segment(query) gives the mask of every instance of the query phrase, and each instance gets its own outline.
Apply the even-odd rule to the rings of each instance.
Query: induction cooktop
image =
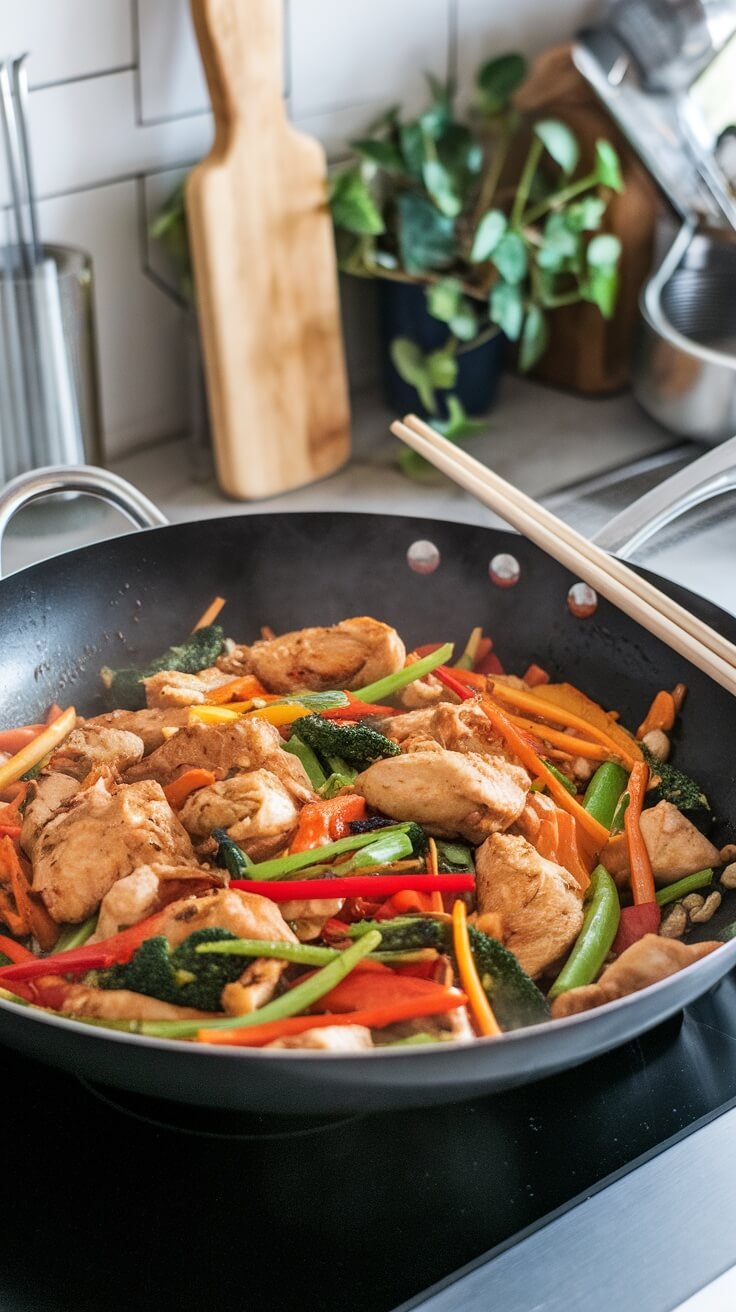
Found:
[[[556,1214],[729,1108],[736,1100],[736,980],[731,976],[703,1001],[641,1038],[572,1071],[499,1096],[427,1110],[306,1119],[245,1115],[164,1104],[93,1086],[3,1050],[4,1124],[0,1152],[0,1308],[5,1312],[125,1312],[135,1308],[201,1312],[201,1308],[389,1312],[405,1303],[422,1307],[425,1291],[469,1263],[514,1244]],[[432,1308],[467,1308],[461,1280],[432,1299]],[[667,1312],[679,1300],[659,1302],[653,1288],[651,1301],[635,1304],[649,1312]],[[605,1286],[601,1286],[595,1312],[609,1312]],[[736,1217],[732,1258],[736,1261]]]

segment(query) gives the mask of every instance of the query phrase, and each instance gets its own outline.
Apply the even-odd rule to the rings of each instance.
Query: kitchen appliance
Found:
[[[349,456],[349,404],[341,335],[335,251],[327,200],[325,156],[319,142],[293,130],[287,123],[282,90],[282,5],[269,0],[193,0],[192,9],[215,119],[215,143],[209,155],[193,171],[187,186],[187,213],[218,481],[227,495],[243,499],[260,498],[294,488],[334,472]]]
[[[736,726],[736,701],[662,645],[602,600],[591,618],[576,619],[565,601],[574,578],[526,541],[512,534],[464,525],[383,516],[322,514],[250,516],[175,526],[76,551],[15,574],[0,584],[4,631],[2,650],[3,716],[8,724],[31,721],[41,705],[63,697],[91,713],[102,708],[99,666],[136,663],[136,655],[163,650],[217,592],[228,598],[227,627],[247,640],[264,622],[276,631],[371,612],[396,625],[411,645],[448,632],[459,642],[477,623],[498,636],[498,655],[511,670],[539,658],[553,674],[570,675],[593,696],[620,709],[625,722],[638,722],[654,690],[686,678],[690,689],[682,718],[688,768],[704,784],[719,815],[736,817],[736,781],[723,767]],[[102,1082],[157,1096],[238,1109],[332,1113],[435,1103],[520,1084],[604,1051],[675,1013],[728,971],[736,958],[735,941],[667,981],[594,1012],[474,1045],[384,1050],[364,1059],[291,1051],[212,1049],[107,1031],[0,1001],[0,1039]],[[21,505],[60,488],[92,491],[125,509],[134,521],[160,524],[162,516],[119,479],[101,471],[56,469],[15,481],[0,500],[0,531]],[[729,637],[736,635],[736,620],[681,590],[671,591]],[[497,587],[492,560],[510,553],[521,565],[516,587]],[[726,898],[720,918],[702,929],[705,938],[731,917]],[[718,721],[718,743],[701,731],[702,723]],[[713,836],[725,842],[727,826]]]

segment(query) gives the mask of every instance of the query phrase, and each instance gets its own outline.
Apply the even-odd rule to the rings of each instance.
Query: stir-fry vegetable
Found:
[[[146,704],[143,680],[163,671],[176,671],[194,674],[214,664],[224,646],[224,632],[221,626],[213,624],[199,628],[179,645],[171,647],[142,667],[115,670],[105,666],[101,671],[101,679],[108,692],[111,705],[135,710],[143,708]]]
[[[612,828],[619,800],[626,786],[628,777],[625,770],[617,763],[608,761],[603,763],[595,772],[586,790],[583,804],[586,811],[608,830]]]
[[[433,652],[419,659],[393,674],[357,690],[357,695],[365,702],[376,702],[394,694],[411,683],[423,677],[451,659],[454,648],[452,643],[446,643]]]
[[[549,991],[551,999],[570,989],[583,986],[594,981],[607,957],[616,936],[620,915],[619,899],[615,883],[606,869],[600,863],[592,873],[590,885],[586,895],[586,910],[583,925],[565,965]]]

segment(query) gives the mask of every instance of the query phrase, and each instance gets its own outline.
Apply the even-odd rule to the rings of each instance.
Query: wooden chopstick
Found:
[[[714,630],[627,567],[588,541],[555,516],[411,414],[404,422],[396,421],[390,426],[393,433],[558,561],[665,643],[730,691],[736,693],[736,648]]]

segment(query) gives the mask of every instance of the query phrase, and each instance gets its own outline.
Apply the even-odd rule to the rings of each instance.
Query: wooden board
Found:
[[[349,456],[349,406],[341,332],[334,241],[326,197],[326,163],[321,144],[289,127],[282,97],[282,0],[192,0],[192,10],[215,117],[215,142],[209,155],[194,169],[187,188],[187,210],[218,480],[224,492],[242,500],[264,497],[306,484],[336,470]]]

